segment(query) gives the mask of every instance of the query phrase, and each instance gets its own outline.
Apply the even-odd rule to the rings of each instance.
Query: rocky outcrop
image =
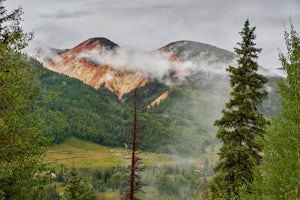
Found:
[[[137,87],[144,86],[148,81],[148,79],[137,74],[131,71],[127,71],[117,70],[110,66],[93,62],[82,57],[80,55],[85,52],[90,51],[95,51],[100,54],[104,51],[112,51],[116,48],[118,48],[118,45],[104,38],[91,38],[74,47],[74,48],[63,51],[54,50],[51,52],[56,53],[55,57],[57,58],[59,55],[59,59],[44,59],[43,63],[45,67],[51,70],[76,78],[93,87],[97,89],[103,86],[110,90],[112,92],[116,94],[121,99],[124,94],[128,93]]]
[[[170,91],[165,91],[165,92],[161,94],[161,95],[148,105],[147,104],[147,109],[151,109],[150,108],[156,105],[159,105],[161,101],[166,100],[168,98],[169,98],[170,93],[168,92]]]

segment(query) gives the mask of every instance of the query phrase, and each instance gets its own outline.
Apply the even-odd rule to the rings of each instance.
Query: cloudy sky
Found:
[[[260,55],[259,64],[266,67],[272,68],[281,67],[278,58],[278,49],[285,50],[283,37],[284,25],[289,28],[289,17],[291,17],[297,31],[300,32],[300,0],[185,0],[6,0],[5,5],[8,10],[21,6],[24,11],[22,27],[28,32],[33,30],[35,34],[35,39],[49,46],[57,48],[70,48],[91,37],[105,37],[122,46],[143,51],[157,49],[171,42],[182,40],[191,40],[209,44],[232,51],[236,45],[241,39],[238,32],[240,32],[246,19],[250,19],[250,24],[256,26],[257,46],[264,49]]]

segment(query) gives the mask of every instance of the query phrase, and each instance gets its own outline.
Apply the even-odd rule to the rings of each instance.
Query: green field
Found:
[[[71,137],[63,143],[58,145],[54,145],[49,148],[46,153],[45,162],[48,163],[52,167],[57,168],[63,165],[68,168],[72,166],[74,160],[75,168],[93,168],[91,169],[119,166],[125,166],[129,165],[130,157],[130,149],[124,148],[116,148],[108,147],[90,142],[81,140],[74,137]],[[174,166],[182,164],[201,165],[201,164],[205,158],[209,157],[211,161],[215,160],[215,152],[208,148],[206,155],[199,155],[199,158],[185,158],[180,156],[168,154],[158,154],[147,152],[143,152],[139,155],[143,160],[144,166],[174,165]]]

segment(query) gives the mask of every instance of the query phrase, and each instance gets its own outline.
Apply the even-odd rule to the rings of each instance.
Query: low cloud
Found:
[[[25,51],[28,55],[33,57],[37,59],[39,62],[44,63],[50,60],[54,61],[55,62],[59,62],[62,60],[61,58],[54,49],[51,48],[36,41],[31,41]]]
[[[111,66],[117,70],[134,71],[139,74],[146,77],[162,81],[171,74],[178,80],[183,81],[188,77],[194,73],[198,72],[202,72],[208,75],[211,74],[227,74],[225,69],[228,65],[228,63],[213,63],[214,59],[213,57],[211,58],[201,60],[197,59],[197,62],[189,61],[174,61],[171,59],[172,53],[157,51],[148,52],[144,52],[136,51],[125,48],[117,48],[112,51],[104,49],[99,50],[94,50],[86,51],[77,56],[81,59],[83,58],[97,64],[103,64]],[[170,80],[167,80],[169,84]]]
[[[201,84],[204,85],[210,82],[216,75],[224,77],[229,75],[226,69],[229,65],[236,66],[236,60],[231,60],[223,61],[215,55],[205,51],[191,57],[195,53],[187,51],[180,56],[180,58],[175,56],[173,52],[167,52],[158,50],[149,52],[133,50],[129,48],[119,47],[112,50],[109,50],[105,48],[88,50],[81,53],[76,57],[79,59],[85,59],[97,65],[107,65],[117,70],[124,71],[133,71],[138,74],[145,77],[158,80],[161,82],[169,85],[185,82],[187,79],[193,82],[198,82],[198,79],[201,79]],[[56,62],[60,62],[61,58],[58,54],[58,50],[46,46],[36,41],[32,41],[26,51],[31,56],[39,60],[40,62],[44,63],[50,60]],[[271,69],[259,68],[259,73],[268,76],[278,76],[285,77],[284,71],[279,69],[269,70]],[[177,79],[176,83],[173,81]]]

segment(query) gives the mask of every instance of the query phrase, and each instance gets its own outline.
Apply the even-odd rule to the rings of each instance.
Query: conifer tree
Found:
[[[3,4],[4,0],[0,0],[0,199],[35,199],[38,186],[42,184],[41,179],[44,176],[42,170],[43,165],[41,161],[41,156],[44,152],[45,148],[43,148],[45,141],[40,130],[40,125],[39,120],[34,120],[33,116],[35,111],[32,105],[33,100],[39,93],[39,85],[37,81],[36,76],[29,65],[26,56],[21,53],[21,51],[32,37],[31,33],[28,34],[24,33],[20,25],[22,12],[21,7],[10,12],[6,10]]]
[[[255,27],[250,28],[249,20],[246,20],[243,29],[240,33],[242,39],[242,43],[237,43],[239,47],[234,49],[238,56],[237,61],[237,67],[230,66],[226,69],[229,73],[232,90],[230,94],[230,99],[226,106],[222,111],[223,115],[221,119],[215,121],[215,125],[219,128],[217,134],[217,138],[221,140],[223,145],[220,149],[219,156],[219,160],[215,168],[216,175],[213,180],[211,185],[212,199],[239,199],[239,191],[242,187],[246,187],[248,192],[252,192],[249,186],[253,179],[255,167],[261,164],[262,156],[261,157],[262,145],[259,139],[264,137],[265,133],[264,129],[267,123],[266,118],[257,110],[267,95],[264,85],[267,81],[265,77],[257,73],[258,67],[256,60],[261,49],[256,47],[254,41],[256,37],[255,32]]]
[[[295,30],[291,21],[290,34],[285,30],[285,38],[287,50],[287,54],[280,53],[280,58],[282,65],[287,74],[287,78],[280,81],[278,85],[280,94],[282,98],[282,109],[273,120],[272,119],[270,128],[267,130],[264,161],[262,166],[263,174],[262,178],[264,182],[261,184],[265,199],[300,199],[300,136],[300,36]]]
[[[66,184],[65,189],[64,198],[68,200],[91,200],[96,199],[95,192],[91,186],[89,186],[89,184],[83,181],[83,180],[80,176],[78,171],[74,166],[74,159],[73,161],[73,165],[70,170],[66,178]]]

